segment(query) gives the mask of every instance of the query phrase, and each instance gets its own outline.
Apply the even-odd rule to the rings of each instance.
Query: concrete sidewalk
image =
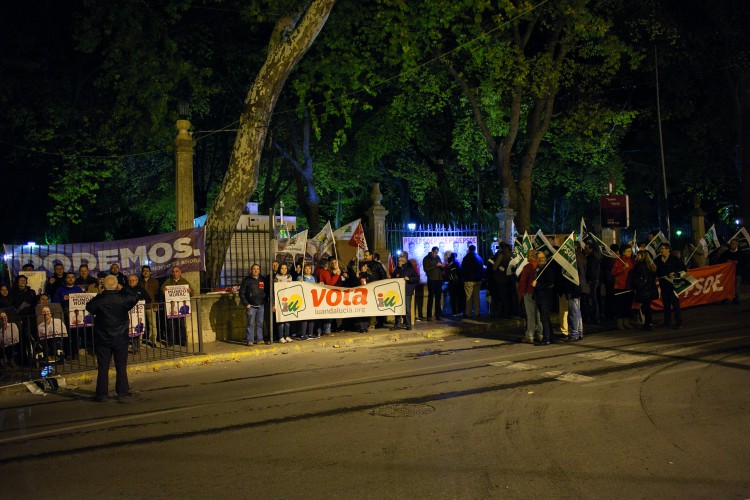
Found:
[[[244,342],[229,342],[221,341],[204,344],[204,353],[128,365],[128,374],[137,374],[193,366],[210,366],[211,364],[230,361],[235,362],[255,357],[291,353],[320,352],[326,350],[377,346],[442,338],[459,335],[518,341],[522,338],[525,320],[517,317],[509,320],[493,318],[469,319],[447,318],[438,322],[418,321],[412,330],[408,331],[403,329],[392,331],[388,323],[386,328],[370,330],[366,333],[342,331],[313,340],[296,340],[292,343],[246,346]],[[75,386],[93,383],[96,377],[96,369],[55,377],[61,387]],[[0,396],[26,393],[28,389],[24,383],[0,387]]]

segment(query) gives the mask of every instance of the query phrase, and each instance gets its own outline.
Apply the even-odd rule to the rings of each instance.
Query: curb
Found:
[[[151,372],[197,366],[209,366],[215,363],[230,362],[239,362],[245,359],[262,356],[295,353],[313,352],[322,350],[376,346],[436,339],[459,335],[469,335],[494,330],[498,330],[498,338],[512,338],[506,330],[524,324],[523,320],[512,319],[501,322],[486,322],[467,320],[455,325],[442,325],[438,327],[376,334],[354,334],[347,332],[341,337],[325,337],[317,341],[297,341],[290,344],[275,344],[252,347],[217,342],[220,349],[224,344],[230,348],[227,352],[202,354],[197,354],[190,356],[128,365],[128,376]],[[96,380],[96,369],[64,376],[58,376],[61,386],[72,387],[91,384]],[[27,394],[28,389],[24,383],[0,387],[0,396]]]

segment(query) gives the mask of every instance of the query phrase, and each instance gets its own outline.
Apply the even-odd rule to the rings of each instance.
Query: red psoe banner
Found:
[[[735,261],[722,264],[708,266],[689,270],[688,274],[696,278],[699,282],[679,296],[681,309],[702,305],[733,299],[735,295],[735,287],[736,265]],[[652,302],[652,310],[663,310],[663,302],[659,299]]]

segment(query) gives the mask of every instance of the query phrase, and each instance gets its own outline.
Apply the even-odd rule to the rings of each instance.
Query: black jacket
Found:
[[[681,260],[671,255],[664,262],[660,254],[654,261],[656,265],[656,274],[658,278],[668,276],[672,273],[677,273],[682,271],[686,271],[686,267]],[[672,288],[672,284],[666,280],[660,280],[660,286],[663,287]]]
[[[392,274],[392,278],[399,278],[401,279],[406,278],[406,295],[409,296],[413,295],[417,284],[419,283],[420,277],[409,261],[407,262],[404,267],[398,266]]]
[[[428,281],[442,281],[442,268],[437,265],[442,263],[440,257],[431,252],[425,256],[422,264],[424,273],[427,277]]]
[[[463,280],[466,282],[481,282],[484,274],[484,266],[482,258],[475,252],[468,252],[464,257],[461,263],[461,269]]]
[[[128,313],[135,306],[139,299],[136,293],[131,290],[128,286],[119,290],[106,290],[89,301],[85,309],[94,315],[94,340],[112,348],[121,348],[129,344],[128,325]]]
[[[249,305],[257,307],[264,305],[268,297],[269,289],[268,278],[261,276],[254,278],[251,276],[247,276],[242,282],[240,287],[239,296],[241,303],[245,306]]]

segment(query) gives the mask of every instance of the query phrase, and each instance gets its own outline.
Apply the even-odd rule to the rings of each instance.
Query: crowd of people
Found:
[[[119,264],[112,264],[108,272],[100,271],[93,277],[86,263],[80,266],[77,274],[64,268],[62,262],[53,264],[53,271],[40,290],[31,289],[25,273],[35,270],[32,264],[25,264],[11,283],[0,284],[0,347],[0,367],[27,366],[36,362],[59,362],[77,360],[82,348],[95,355],[95,323],[90,315],[77,318],[74,326],[70,322],[70,299],[73,294],[86,293],[102,294],[107,290],[106,281],[111,276],[118,290],[125,289],[132,291],[137,299],[144,302],[144,323],[129,339],[130,349],[135,352],[143,345],[149,347],[186,345],[187,337],[184,317],[168,319],[161,305],[164,301],[164,291],[167,286],[190,284],[182,277],[179,266],[172,267],[171,277],[161,284],[152,274],[150,266],[142,266],[140,275],[126,275],[121,272]]]

